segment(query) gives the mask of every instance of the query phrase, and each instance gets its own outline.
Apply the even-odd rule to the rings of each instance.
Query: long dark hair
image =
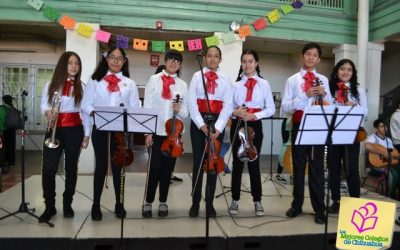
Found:
[[[253,50],[249,49],[244,51],[243,52],[241,56],[241,60],[242,60],[244,55],[253,55],[254,58],[257,63],[259,62],[259,58],[257,53]],[[241,65],[240,64],[238,76],[236,80],[236,81],[240,81],[242,78],[241,76],[243,72]],[[259,64],[257,64],[256,69],[257,75],[261,78],[263,78],[260,73],[260,69]]]
[[[108,71],[109,70],[108,65],[107,59],[108,57],[113,51],[118,49],[122,54],[125,59],[124,65],[122,66],[121,71],[124,76],[129,77],[129,62],[125,52],[122,48],[119,48],[115,46],[112,46],[106,53],[102,55],[102,58],[98,64],[93,74],[92,75],[92,79],[94,80],[101,81]]]
[[[358,101],[359,99],[359,93],[357,89],[357,88],[359,84],[357,81],[357,71],[353,62],[349,59],[341,59],[336,65],[333,69],[331,74],[330,76],[329,85],[332,96],[334,97],[337,90],[338,90],[338,86],[337,84],[340,80],[338,77],[338,72],[340,67],[345,64],[348,63],[351,65],[352,69],[352,75],[350,81],[350,92]]]
[[[63,87],[66,82],[68,78],[68,64],[70,56],[75,56],[78,60],[80,65],[78,72],[75,77],[73,91],[72,96],[74,97],[74,101],[76,108],[80,104],[82,99],[83,95],[82,83],[80,79],[81,78],[82,66],[81,60],[78,54],[72,51],[65,51],[61,56],[58,61],[56,66],[51,80],[48,91],[48,103],[51,104],[53,100],[54,92],[59,91]]]

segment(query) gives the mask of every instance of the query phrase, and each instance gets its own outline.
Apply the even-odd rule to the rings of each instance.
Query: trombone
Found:
[[[59,94],[59,92],[55,91],[54,94],[51,111],[52,113],[56,113],[56,117],[55,120],[51,121],[48,122],[47,131],[48,133],[52,128],[52,132],[51,137],[46,139],[44,143],[48,148],[56,148],[58,147],[60,143],[59,140],[55,139],[56,128],[57,128],[58,115],[61,102],[61,97]]]

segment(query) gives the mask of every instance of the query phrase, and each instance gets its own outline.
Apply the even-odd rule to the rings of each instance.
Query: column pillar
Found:
[[[98,43],[95,37],[96,32],[94,32],[91,38],[87,38],[82,36],[78,34],[76,30],[66,30],[66,51],[73,51],[77,53],[80,57],[82,62],[82,70],[81,79],[85,84],[89,80],[94,70],[97,65],[98,59],[98,50],[99,48]],[[88,148],[82,150],[79,161],[78,166],[78,170],[80,174],[84,173],[86,174],[94,172],[95,161],[94,156],[94,152],[92,144],[90,139],[90,142]],[[95,31],[99,29],[99,24],[87,24],[92,26]]]

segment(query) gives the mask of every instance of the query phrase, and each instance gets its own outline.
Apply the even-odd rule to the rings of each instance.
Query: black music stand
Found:
[[[332,106],[324,106],[320,105],[307,107],[303,115],[295,142],[295,145],[307,145],[311,146],[318,145],[323,145],[328,146],[329,151],[332,145],[340,145],[353,144],[355,140],[357,132],[361,124],[365,108],[353,106],[342,106],[338,107]],[[326,249],[329,208],[330,197],[329,196],[329,171],[325,177],[326,189],[325,220],[325,224],[323,245],[323,249]],[[327,167],[329,164],[330,151],[328,152]]]
[[[94,124],[98,130],[106,131],[123,132],[126,144],[129,147],[128,133],[131,132],[152,134],[156,133],[158,117],[158,110],[146,108],[131,108],[121,107],[99,106],[94,106]],[[123,207],[124,205],[125,177],[125,167],[122,167],[121,174],[120,197],[120,201]],[[124,216],[121,217],[120,249],[124,249],[123,242]],[[127,156],[125,156],[125,162],[127,162]]]
[[[273,164],[272,156],[273,154],[273,144],[274,146],[273,139],[273,134],[274,136],[273,129],[274,131],[273,126],[274,120],[283,120],[286,118],[274,118],[273,116],[266,118],[263,118],[271,121],[271,128],[270,151],[270,170],[266,177],[264,178],[263,182],[270,181],[274,186],[278,193],[281,198],[282,196],[282,194],[280,192],[278,187],[276,186],[278,185],[286,189],[287,191],[287,187],[282,183],[278,181],[277,181],[272,172]],[[261,151],[260,154],[261,156]]]
[[[14,215],[18,213],[26,213],[38,219],[39,220],[38,216],[34,214],[35,210],[34,208],[29,210],[28,205],[30,204],[25,201],[25,118],[24,116],[26,111],[25,104],[25,99],[28,94],[27,91],[21,89],[20,91],[20,95],[22,100],[22,112],[21,110],[22,117],[21,132],[20,130],[21,140],[21,189],[22,201],[18,210],[2,217],[0,219],[1,220],[5,219],[11,216],[14,216],[20,219],[22,222],[22,219]],[[50,227],[54,227],[54,224],[48,221],[44,222],[50,226]]]

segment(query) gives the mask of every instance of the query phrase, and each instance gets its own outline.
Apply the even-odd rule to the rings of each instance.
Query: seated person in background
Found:
[[[398,152],[393,146],[392,140],[386,136],[386,129],[383,120],[378,119],[373,122],[375,133],[369,136],[366,141],[365,147],[369,154],[369,160],[372,167],[372,171],[381,173],[385,171],[385,167],[376,167],[379,166],[387,166],[387,162],[389,157],[389,152],[392,159],[392,165],[389,171],[389,197],[396,198],[396,191],[399,187],[400,166],[398,165],[398,161],[400,157]]]

